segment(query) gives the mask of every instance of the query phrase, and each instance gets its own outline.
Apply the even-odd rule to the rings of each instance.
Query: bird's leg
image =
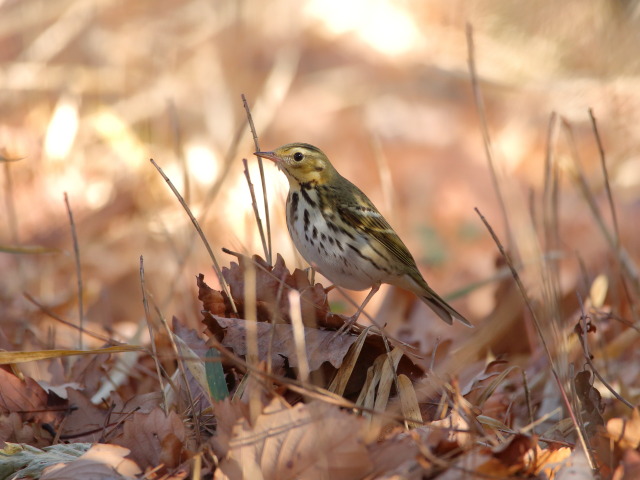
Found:
[[[348,321],[339,329],[338,334],[339,334],[351,328],[356,322],[362,312],[371,299],[379,289],[381,284],[377,283],[372,286],[370,291],[354,315],[348,319]]]

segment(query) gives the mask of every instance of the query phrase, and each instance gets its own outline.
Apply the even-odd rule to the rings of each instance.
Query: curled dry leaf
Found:
[[[292,274],[287,268],[282,257],[278,255],[274,266],[269,266],[258,254],[252,257],[238,256],[238,263],[232,262],[230,267],[222,268],[222,273],[229,286],[240,316],[244,318],[244,297],[246,268],[254,268],[256,281],[257,320],[268,322],[272,320],[290,322],[290,312],[288,292],[293,289],[299,291],[302,311],[302,320],[305,325],[318,325],[337,329],[345,322],[342,316],[330,314],[327,296],[321,284],[311,285],[304,271],[296,269]],[[200,275],[198,279],[199,293],[198,297],[203,303],[203,308],[215,315],[227,317],[236,317],[225,294],[211,289],[203,282],[204,276]]]
[[[589,436],[595,435],[598,427],[604,425],[604,420],[602,416],[604,409],[600,392],[593,386],[591,381],[592,375],[587,369],[577,373],[574,379],[576,394],[580,400],[583,410],[581,417],[584,423],[585,430]]]
[[[224,292],[217,291],[209,287],[204,281],[204,274],[199,274],[197,278],[198,294],[198,299],[203,303],[203,310],[210,312],[215,315],[226,316],[235,316],[231,307],[230,301]]]

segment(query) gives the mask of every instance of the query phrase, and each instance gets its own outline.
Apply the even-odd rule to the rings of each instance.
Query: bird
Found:
[[[412,292],[434,311],[442,320],[451,325],[455,319],[468,326],[472,326],[468,320],[438,295],[427,283],[420,272],[413,257],[398,235],[368,197],[355,185],[339,173],[322,150],[307,143],[289,143],[270,151],[256,151],[253,155],[273,161],[289,181],[289,190],[286,202],[286,221],[289,233],[298,251],[309,264],[335,285],[351,290],[371,290],[349,323],[353,324],[382,283],[393,285]]]

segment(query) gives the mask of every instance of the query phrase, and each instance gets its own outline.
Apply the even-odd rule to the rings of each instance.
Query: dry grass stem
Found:
[[[544,332],[525,288],[520,279],[520,277],[510,257],[506,252],[502,244],[495,233],[493,229],[486,219],[476,207],[475,210],[486,227],[497,246],[502,256],[511,270],[513,277],[524,300],[532,319],[540,340],[550,364],[550,368],[568,411],[571,417],[579,437],[584,449],[588,452],[586,441],[582,433],[581,424],[576,417],[574,410],[556,369],[554,358],[545,338]],[[595,464],[591,456],[588,457],[592,469]]]
[[[227,285],[216,257],[213,252],[210,245],[203,232],[198,222],[192,213],[190,209],[171,181],[153,159],[150,159],[151,162],[169,186],[189,217],[205,246],[213,263],[214,270],[217,276],[223,290],[230,300],[231,307],[236,314],[237,312],[235,303]]]
[[[64,199],[68,214],[73,244],[78,292],[79,337],[79,348],[83,349],[84,314],[83,300],[84,294],[80,256],[80,252],[75,223],[72,211],[66,191],[64,194]]]
[[[144,270],[144,260],[142,254],[140,257],[140,268],[139,270],[142,299],[146,322],[149,334],[150,344],[152,353],[152,357],[155,363],[157,379],[163,396],[163,406],[166,416],[169,408],[166,397],[160,362],[157,351],[155,336],[155,331],[151,317],[147,296],[147,291],[145,283]]]
[[[636,297],[640,296],[640,272],[636,264],[623,246],[619,245],[617,241],[608,229],[598,206],[594,195],[586,179],[582,168],[574,134],[573,129],[570,123],[563,119],[562,125],[567,135],[570,148],[573,160],[572,178],[577,184],[581,193],[586,201],[600,231],[612,250],[617,253],[616,257],[632,282]]]
[[[43,313],[53,319],[73,329],[77,330],[81,327],[64,319],[58,315],[52,310],[39,302],[31,295],[26,292],[22,294],[26,299],[37,307]],[[105,335],[85,329],[84,328],[83,333],[88,336],[96,339],[113,346],[120,345],[120,343]]]
[[[473,28],[471,24],[466,24],[466,30],[468,65],[472,86],[475,103],[476,111],[479,117],[482,136],[486,159],[489,167],[493,188],[497,196],[503,220],[509,241],[508,244],[511,245],[511,238],[512,234],[508,215],[501,187],[499,182],[495,164],[493,150],[486,117],[486,111],[476,69],[474,40],[473,39]]]
[[[288,296],[290,308],[290,315],[296,349],[296,354],[298,358],[299,372],[299,379],[302,384],[306,384],[309,380],[310,372],[309,364],[306,347],[304,328],[302,318],[300,297],[300,293],[295,290],[290,290]]]
[[[589,331],[589,328],[587,324],[587,316],[583,313],[580,320],[581,333],[579,337],[581,346],[583,350],[584,358],[593,373],[610,392],[617,399],[630,409],[634,409],[636,405],[634,405],[619,394],[604,378],[596,367],[593,362],[588,343],[587,335]]]
[[[251,197],[251,202],[257,226],[259,231],[264,253],[266,259],[269,265],[272,265],[270,250],[267,244],[263,228],[262,222],[258,208],[254,187],[252,182],[250,176],[247,160],[248,159],[244,158],[242,160],[244,168],[244,173]]]
[[[266,233],[266,243],[265,252],[267,263],[272,266],[272,240],[270,218],[268,201],[266,185],[266,181],[264,173],[263,160],[261,157],[257,157],[261,181],[261,185],[263,194],[263,205],[265,213]],[[244,94],[241,96],[254,142],[256,151],[260,151],[258,138],[250,108]],[[264,233],[261,221],[257,212],[257,205],[255,205],[256,219],[262,242],[265,243]],[[245,162],[245,171],[247,176],[247,180],[252,188],[251,183],[248,177],[248,170]],[[255,196],[252,191],[252,199],[255,200]]]
[[[201,443],[201,426],[200,413],[196,407],[196,400],[193,394],[187,373],[184,363],[185,361],[192,362],[202,362],[202,359],[193,356],[185,357],[181,352],[176,342],[174,335],[169,326],[164,316],[154,301],[154,306],[156,313],[164,328],[170,343],[173,353],[175,359],[182,378],[188,401],[189,407],[188,411],[193,421],[195,436],[198,442]],[[177,386],[171,382],[171,386],[178,396],[180,392]],[[166,403],[166,394],[164,397]]]

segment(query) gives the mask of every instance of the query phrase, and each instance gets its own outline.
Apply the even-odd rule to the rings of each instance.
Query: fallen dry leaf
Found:
[[[93,442],[104,441],[104,437],[105,433],[111,431],[112,426],[116,424],[120,417],[115,411],[110,411],[103,405],[98,406],[92,403],[90,399],[81,391],[72,389],[68,389],[67,393],[70,403],[73,407],[66,415],[65,419],[61,424],[59,433],[65,438],[69,437],[79,442]]]
[[[35,421],[43,423],[48,422],[52,422],[61,415],[67,403],[65,400],[59,398],[53,393],[48,394],[41,386],[30,377],[26,377],[24,381],[20,380],[17,376],[1,367],[0,370],[0,409],[0,413],[20,412],[25,422]]]
[[[301,403],[291,407],[276,398],[264,410],[252,427],[244,417],[233,426],[233,432],[229,441],[228,456],[222,460],[214,478],[218,480],[228,479],[233,480],[260,478],[271,480],[332,478],[336,480],[360,478],[372,469],[372,463],[362,439],[366,422],[335,407],[321,402],[313,402],[307,405]]]
[[[256,270],[256,297],[258,309],[258,320],[271,321],[274,314],[279,318],[283,318],[290,323],[290,307],[287,293],[289,289],[297,290],[301,296],[300,300],[302,312],[302,320],[305,325],[315,325],[322,324],[325,320],[329,311],[327,296],[321,284],[311,285],[305,272],[298,269],[294,270],[293,274],[287,269],[283,257],[278,254],[274,265],[270,266],[260,257],[256,255],[249,257],[240,256],[237,264],[232,262],[230,268],[223,268],[223,275],[229,285],[232,296],[238,305],[239,315],[243,317],[243,306],[245,282],[245,270],[249,265]]]
[[[576,466],[576,427],[583,431],[602,480],[636,478],[640,435],[635,415],[603,386],[605,382],[633,405],[640,404],[640,368],[637,325],[640,248],[640,90],[638,86],[638,2],[499,2],[399,1],[347,2],[281,0],[275,12],[269,2],[181,0],[85,1],[0,0],[0,77],[2,81],[0,136],[0,273],[0,350],[7,361],[80,350],[95,350],[88,356],[20,363],[22,384],[0,373],[0,437],[38,445],[97,440],[104,443],[127,437],[147,480],[182,478],[187,461],[193,478],[211,479],[220,461],[255,479],[262,476],[262,456],[248,445],[259,441],[282,458],[266,472],[274,477],[304,459],[328,458],[328,468],[301,468],[299,477],[327,475],[337,447],[347,452],[363,445],[376,468],[350,471],[354,477],[444,480],[473,479],[484,464],[491,477],[549,478]],[[446,325],[412,293],[385,285],[365,310],[376,321],[344,360],[342,349],[300,351],[314,366],[309,386],[268,376],[297,377],[300,360],[287,337],[292,332],[270,324],[288,324],[290,291],[301,292],[304,324],[316,335],[344,324],[345,299],[312,280],[286,231],[286,177],[269,161],[261,168],[251,154],[253,132],[267,150],[287,141],[313,141],[328,154],[338,171],[365,191],[398,232],[430,285],[473,323],[475,329]],[[198,336],[201,307],[215,316],[237,320],[224,327],[208,317],[209,335],[236,346],[215,345],[223,356],[213,385],[228,382],[231,398],[201,411],[185,391],[204,399],[197,379],[206,347]],[[198,293],[189,279],[211,263],[191,223],[147,158],[152,155],[195,215],[215,255],[224,244],[247,254],[218,257],[237,303],[206,273],[215,291],[198,278]],[[274,353],[247,359],[249,368],[227,353],[243,351],[246,272],[256,272],[257,320],[271,328],[261,336],[278,338]],[[353,433],[370,411],[327,408],[311,402],[329,388],[343,396],[394,415],[380,432],[369,424],[363,436]],[[323,411],[330,428],[339,417],[344,444],[289,445],[291,423],[305,412],[309,432],[322,427]],[[174,322],[172,331],[188,345],[177,356],[198,354],[183,376],[159,317],[183,319],[185,328]],[[585,353],[571,328],[584,316],[593,361],[604,381],[582,374]],[[90,480],[105,468],[75,460],[56,474]],[[94,354],[114,341],[146,347],[134,355]],[[250,132],[238,96],[241,89],[254,109],[255,131]],[[506,248],[504,256],[473,211],[476,204]],[[510,255],[533,307],[529,309],[504,260]],[[265,238],[263,244],[245,179],[253,186]],[[398,420],[401,411],[424,423],[408,433]],[[383,370],[395,348],[404,352],[393,375]],[[48,393],[75,383],[65,402]],[[491,162],[482,146],[485,127],[491,134]],[[179,402],[167,401],[159,382],[178,393]],[[284,399],[283,411],[264,410],[276,397]],[[360,333],[368,321],[365,314],[346,334]],[[486,110],[486,125],[478,125],[478,103]],[[478,78],[463,74],[476,58]],[[168,408],[179,421],[158,414],[157,407]],[[241,175],[243,156],[252,179]]]
[[[550,448],[542,449],[538,444],[536,447],[536,453],[534,456],[531,451],[529,457],[532,464],[534,464],[534,473],[538,475],[543,474],[545,478],[552,479],[559,470],[564,467],[567,461],[572,454],[573,450],[568,447],[562,447],[554,449]]]
[[[575,375],[574,381],[576,394],[580,400],[583,410],[581,414],[585,430],[590,437],[596,434],[598,427],[605,425],[602,415],[604,408],[600,392],[592,385],[592,376],[591,372],[587,370],[583,370]]]
[[[204,274],[199,274],[197,278],[198,294],[198,299],[202,302],[203,310],[207,311],[214,315],[227,316],[227,317],[236,316],[231,307],[231,303],[227,296],[222,292],[210,288],[204,281]]]
[[[167,416],[159,407],[147,414],[141,413],[134,413],[131,419],[125,420],[123,432],[112,441],[116,444],[131,449],[130,457],[143,468],[156,466],[161,463],[170,468],[176,467],[180,462],[186,436],[185,426],[180,416],[174,412],[170,412]]]
[[[613,480],[637,480],[640,476],[640,452],[633,450],[626,450],[620,464],[616,469],[613,476]]]
[[[625,449],[637,449],[640,445],[640,414],[638,406],[632,412],[630,419],[617,418],[613,418],[608,421],[606,426],[606,430],[610,438],[615,442],[619,444],[620,448]]]
[[[141,469],[132,460],[125,458],[129,453],[128,449],[120,446],[107,444],[96,444],[76,460],[68,463],[50,466],[44,470],[41,480],[61,480],[76,479],[109,480],[126,479],[142,473]]]
[[[320,330],[316,328],[306,327],[304,328],[307,359],[311,370],[317,370],[324,362],[328,362],[336,368],[340,367],[349,348],[357,340],[356,336],[345,334],[337,336],[334,331]],[[283,356],[287,358],[290,366],[296,368],[298,363],[292,328],[290,324],[272,324],[258,321],[257,326],[259,359],[264,361],[269,351],[272,356],[273,365],[283,365]],[[220,317],[214,317],[215,321],[226,331],[222,343],[232,349],[238,355],[243,356],[247,354],[245,320]]]
[[[0,415],[0,448],[4,447],[5,442],[18,443],[22,443],[37,447],[43,447],[49,445],[52,437],[50,433],[41,429],[38,424],[31,422],[27,423],[22,420],[22,416],[15,412],[5,415]]]

